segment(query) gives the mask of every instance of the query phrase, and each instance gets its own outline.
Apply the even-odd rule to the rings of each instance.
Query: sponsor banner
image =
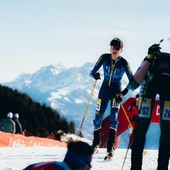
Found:
[[[27,137],[20,134],[14,134],[2,132],[0,130],[0,147],[28,147],[37,146],[54,147],[66,147],[66,143],[51,139],[45,138],[43,138],[32,136]]]

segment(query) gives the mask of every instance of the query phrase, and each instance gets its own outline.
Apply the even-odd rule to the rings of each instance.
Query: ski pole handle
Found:
[[[160,45],[163,41],[165,39],[161,39],[158,43],[159,47]]]

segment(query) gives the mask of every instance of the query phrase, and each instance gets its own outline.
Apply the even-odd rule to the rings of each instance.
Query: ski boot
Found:
[[[113,146],[115,142],[115,137],[116,131],[114,129],[110,129],[109,132],[107,144],[107,154],[104,159],[106,161],[111,161],[111,159],[113,156],[113,152],[115,149],[114,150]]]
[[[108,152],[107,153],[107,154],[104,158],[105,161],[111,161],[112,158],[114,154],[115,149],[113,148]]]

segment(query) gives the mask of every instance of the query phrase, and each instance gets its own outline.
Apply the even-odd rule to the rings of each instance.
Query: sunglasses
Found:
[[[119,48],[121,47],[112,45],[111,48],[117,50],[117,51],[121,49]]]

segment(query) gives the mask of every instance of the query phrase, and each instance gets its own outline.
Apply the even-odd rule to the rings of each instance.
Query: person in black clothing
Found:
[[[13,117],[13,113],[12,112],[8,112],[7,114],[7,118],[5,118],[1,120],[0,119],[0,123],[1,131],[15,134],[16,130],[16,126],[15,123],[12,119]]]
[[[154,44],[148,49],[148,53],[147,57],[143,60],[142,64],[134,76],[134,79],[132,79],[129,86],[132,90],[136,88],[141,84],[139,95],[138,119],[137,122],[138,124],[134,130],[133,133],[134,140],[132,145],[131,160],[131,170],[142,170],[142,165],[143,151],[145,143],[146,138],[146,134],[149,127],[154,103],[156,95],[159,94],[160,102],[160,127],[161,133],[160,137],[159,146],[158,163],[157,170],[168,170],[169,161],[170,155],[170,54],[168,53],[161,52],[158,44]]]
[[[22,126],[19,120],[19,114],[17,113],[15,113],[13,117],[13,121],[15,122],[16,130],[16,132],[14,133],[19,134],[23,134],[23,131]]]

